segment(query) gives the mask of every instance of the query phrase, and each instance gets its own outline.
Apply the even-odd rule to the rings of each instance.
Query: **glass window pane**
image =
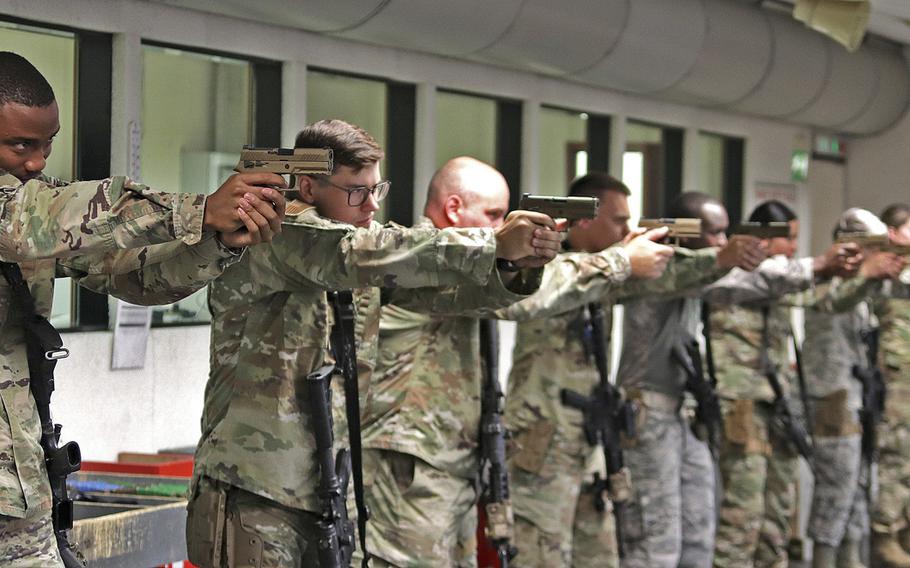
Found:
[[[438,92],[436,98],[436,168],[440,167],[449,159],[460,156],[470,156],[487,163],[495,165],[496,155],[496,102],[489,98],[446,92]]]
[[[628,186],[632,193],[629,199],[630,213],[633,225],[648,209],[648,203],[659,203],[664,186],[663,169],[663,130],[658,126],[628,121],[626,128],[626,146],[623,158],[623,182]]]
[[[43,74],[53,88],[58,105],[61,130],[54,141],[53,148],[44,170],[46,174],[66,180],[74,178],[74,150],[75,130],[74,123],[75,101],[75,77],[76,73],[75,52],[76,46],[73,34],[57,31],[0,22],[0,51],[12,51],[25,57]],[[58,328],[72,327],[72,279],[66,278],[56,280],[53,305],[50,321]]]
[[[340,119],[356,125],[367,131],[384,149],[387,144],[387,84],[381,81],[317,71],[309,71],[307,75],[307,122],[311,123],[325,119]],[[387,211],[389,200],[385,199],[375,217],[378,222],[385,222],[388,218]],[[383,165],[383,176],[387,171],[387,164]]]
[[[718,135],[700,132],[698,136],[699,152],[699,177],[702,186],[696,189],[723,201],[724,145],[724,138]]]
[[[232,174],[241,146],[251,142],[251,65],[245,61],[147,45],[143,48],[143,104],[141,150],[141,176],[144,183],[163,190],[199,193],[210,193]],[[153,324],[209,322],[205,289],[172,305],[153,308]]]
[[[569,183],[577,177],[587,173],[587,114],[561,109],[544,107],[540,109],[539,122],[540,133],[539,140],[539,156],[540,167],[539,194],[560,196],[566,195]]]

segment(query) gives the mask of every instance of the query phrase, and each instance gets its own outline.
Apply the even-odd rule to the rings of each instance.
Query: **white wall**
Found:
[[[112,341],[112,332],[65,333],[62,339],[71,352],[71,357],[58,363],[52,407],[54,419],[64,426],[62,438],[79,442],[85,460],[114,460],[119,451],[155,452],[161,448],[195,445],[199,438],[204,386],[208,376],[209,326],[188,326],[152,330],[144,369],[114,371],[110,369]]]
[[[857,206],[866,208],[877,214],[888,205],[898,201],[910,204],[910,114],[905,114],[903,118],[892,128],[874,137],[852,139],[847,142],[847,207]]]
[[[6,0],[2,12],[19,18],[115,33],[115,86],[124,100],[114,100],[113,169],[123,172],[129,162],[124,152],[128,123],[142,116],[138,106],[142,90],[133,84],[141,79],[141,49],[137,49],[139,38],[286,61],[285,76],[294,80],[284,84],[285,110],[303,125],[306,89],[305,66],[344,70],[418,84],[418,94],[416,181],[419,188],[428,181],[432,166],[435,131],[432,88],[444,87],[525,101],[523,141],[533,144],[523,155],[533,157],[540,135],[539,107],[543,104],[613,115],[613,164],[625,138],[623,117],[679,127],[695,133],[698,129],[746,138],[744,210],[754,205],[753,190],[756,181],[788,183],[791,152],[798,140],[809,137],[807,128],[772,121],[650,100],[522,72],[354,42],[134,0]],[[86,459],[111,459],[118,450],[152,451],[162,447],[193,443],[198,435],[198,421],[208,360],[208,327],[201,326],[154,330],[146,368],[140,371],[109,371],[111,334],[107,333],[65,334],[74,355],[60,366],[58,391],[54,405],[57,418],[66,426],[65,437],[81,441]],[[523,187],[514,190],[534,191],[538,184],[536,161],[523,164]],[[699,156],[690,153],[684,164],[688,190],[698,183]],[[799,215],[811,224],[807,198],[799,198]],[[890,163],[910,169],[910,160],[895,157]],[[285,125],[285,140],[296,129]],[[423,197],[415,196],[420,211]]]

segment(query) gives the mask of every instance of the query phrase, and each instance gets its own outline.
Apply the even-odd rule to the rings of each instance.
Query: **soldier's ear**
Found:
[[[464,204],[460,196],[455,194],[452,194],[447,197],[443,205],[443,213],[449,223],[453,226],[459,226],[458,223],[460,220],[462,209]]]
[[[315,196],[313,192],[314,188],[314,179],[306,175],[299,175],[297,178],[297,186],[299,198],[308,204],[315,205],[316,201]]]

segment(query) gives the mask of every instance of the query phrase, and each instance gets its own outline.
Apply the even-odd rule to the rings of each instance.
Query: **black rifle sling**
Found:
[[[791,325],[790,333],[792,340],[796,365],[798,383],[800,390],[800,402],[803,407],[804,417],[804,421],[807,426],[808,433],[814,445],[815,441],[813,424],[814,420],[808,391],[808,387],[802,363],[802,355],[800,346],[798,345],[796,335]]]
[[[702,301],[701,310],[701,318],[703,326],[702,331],[705,343],[705,357],[708,375],[709,380],[713,388],[717,388],[717,383],[712,345],[710,315],[710,306],[707,301]]]
[[[17,263],[0,262],[0,270],[9,284],[13,303],[21,311],[29,372],[29,387],[35,402],[40,422],[41,434],[40,444],[44,453],[45,463],[52,495],[52,522],[59,553],[66,568],[85,566],[84,560],[68,541],[66,531],[73,528],[73,502],[67,495],[66,476],[81,469],[81,454],[78,444],[70,442],[61,447],[57,447],[60,429],[52,420],[50,410],[50,400],[54,387],[54,371],[57,361],[68,356],[69,352],[63,345],[61,336],[45,317],[37,313],[35,301]]]
[[[364,499],[359,393],[355,336],[355,314],[352,291],[348,290],[326,292],[333,310],[334,320],[330,335],[330,342],[333,358],[343,377],[346,413],[350,442],[355,498],[358,515],[357,522],[360,542],[363,555],[362,566],[369,566],[370,555],[366,547],[366,524],[369,518],[369,512]]]

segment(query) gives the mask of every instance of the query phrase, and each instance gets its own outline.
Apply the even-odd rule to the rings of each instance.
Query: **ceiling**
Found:
[[[683,104],[746,113],[848,133],[867,134],[888,128],[910,104],[910,71],[904,54],[910,47],[910,0],[873,0],[869,30],[898,43],[868,41],[853,54],[824,36],[795,21],[789,14],[791,0],[426,0],[148,0],[182,7],[364,42],[502,66],[594,86]]]

